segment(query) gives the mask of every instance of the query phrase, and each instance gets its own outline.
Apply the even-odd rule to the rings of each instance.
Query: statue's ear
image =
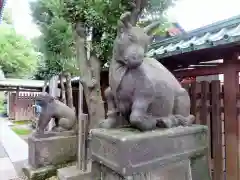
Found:
[[[131,12],[125,12],[125,13],[121,15],[120,20],[118,22],[118,34],[120,34],[124,32],[125,32],[132,27],[131,22]]]

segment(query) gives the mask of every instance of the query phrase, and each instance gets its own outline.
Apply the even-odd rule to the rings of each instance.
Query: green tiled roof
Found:
[[[184,53],[205,49],[212,48],[221,45],[229,45],[234,43],[240,43],[240,16],[237,16],[230,19],[218,22],[193,31],[188,33],[185,33],[181,35],[170,38],[157,42],[152,43],[149,48],[149,51],[147,52],[147,56],[156,56],[159,58],[163,58]]]

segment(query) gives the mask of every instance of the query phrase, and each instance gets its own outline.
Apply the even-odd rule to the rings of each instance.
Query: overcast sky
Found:
[[[186,31],[192,30],[212,23],[221,20],[240,14],[240,0],[179,0],[175,7],[170,10],[169,13]],[[15,27],[18,32],[24,35],[29,38],[36,36],[40,34],[36,26],[32,22],[31,12],[29,6],[29,1],[33,0],[7,0],[7,6],[12,8],[13,12],[13,18]]]
[[[12,9],[12,15],[15,28],[18,33],[22,34],[28,38],[31,38],[35,36],[38,36],[40,33],[37,27],[32,21],[31,11],[29,6],[29,2],[33,0],[6,0],[7,2],[6,6]]]
[[[185,30],[192,30],[212,23],[221,20],[229,18],[240,14],[240,0],[180,0],[175,7],[170,10],[171,14],[172,14],[176,17],[175,18]]]

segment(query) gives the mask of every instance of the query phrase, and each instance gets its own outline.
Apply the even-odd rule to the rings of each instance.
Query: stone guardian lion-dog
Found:
[[[151,39],[144,30],[143,28],[137,27],[133,27],[130,23],[131,12],[127,12],[121,16],[119,23],[117,36],[114,43],[113,54],[109,70],[109,87],[105,90],[105,95],[107,99],[108,107],[108,118],[99,124],[99,128],[115,128],[125,124],[129,124],[134,127],[142,131],[146,131],[155,129],[159,127],[169,128],[179,126],[187,126],[192,124],[196,117],[190,114],[190,99],[188,93],[181,85],[171,72],[155,59],[144,57]]]

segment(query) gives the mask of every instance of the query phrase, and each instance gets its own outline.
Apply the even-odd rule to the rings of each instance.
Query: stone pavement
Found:
[[[17,178],[17,174],[14,167],[5,150],[5,149],[1,143],[1,140],[0,142],[0,179],[2,180],[6,180],[15,179]]]
[[[27,161],[28,157],[28,144],[12,131],[8,125],[8,121],[1,119],[0,120],[0,180],[6,180],[21,179],[23,178],[18,178],[19,175],[23,175],[21,173],[21,168],[23,164]]]
[[[18,176],[16,172],[12,163],[8,157],[4,157],[6,158],[0,158],[0,179],[3,180],[7,180],[16,179]]]
[[[0,158],[4,158],[7,157],[7,154],[4,148],[1,143],[0,141]]]

